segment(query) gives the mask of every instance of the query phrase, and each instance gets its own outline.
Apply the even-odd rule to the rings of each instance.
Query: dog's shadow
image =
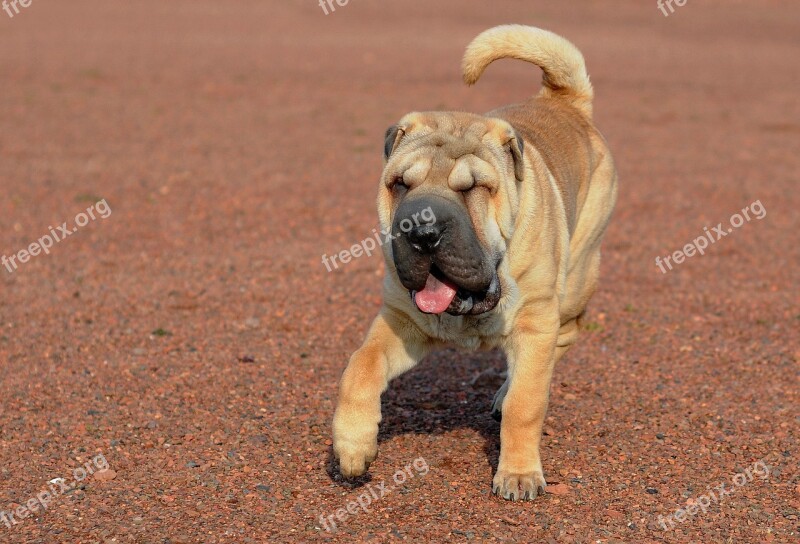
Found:
[[[499,437],[500,424],[491,417],[491,407],[493,396],[505,380],[505,356],[498,350],[483,352],[466,352],[453,349],[446,349],[432,353],[408,372],[392,381],[382,397],[382,417],[378,437],[379,451],[383,444],[394,437],[406,434],[442,434],[453,430],[466,428],[476,430],[484,438],[484,452],[493,474],[497,469],[500,442]],[[341,475],[331,447],[328,452],[327,472],[332,481],[343,487],[352,488],[360,487],[371,481],[369,473],[359,478],[347,479]]]

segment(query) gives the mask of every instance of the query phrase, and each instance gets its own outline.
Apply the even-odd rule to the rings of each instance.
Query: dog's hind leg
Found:
[[[502,405],[508,390],[510,378],[511,377],[507,377],[505,381],[498,391],[495,393],[492,404],[491,417],[497,421],[501,421],[502,417]]]

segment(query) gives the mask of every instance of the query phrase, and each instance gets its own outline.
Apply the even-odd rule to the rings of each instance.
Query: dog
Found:
[[[598,282],[601,241],[616,202],[617,174],[608,146],[592,122],[593,91],[581,52],[569,41],[544,29],[508,24],[482,32],[467,46],[462,65],[465,84],[474,85],[490,63],[506,57],[532,62],[544,71],[540,93],[522,103],[502,107],[483,115],[459,112],[417,112],[408,114],[386,132],[383,173],[379,184],[378,211],[382,229],[392,229],[392,243],[382,246],[386,266],[382,306],[361,347],[352,355],[341,379],[333,423],[333,450],[343,477],[363,475],[377,455],[378,426],[381,419],[380,397],[390,380],[413,367],[432,350],[449,344],[468,349],[502,349],[507,356],[508,377],[493,399],[492,413],[500,422],[501,449],[492,492],[508,500],[533,500],[546,486],[539,449],[554,365],[577,340],[581,318]],[[404,221],[430,207],[436,219],[403,230]]]

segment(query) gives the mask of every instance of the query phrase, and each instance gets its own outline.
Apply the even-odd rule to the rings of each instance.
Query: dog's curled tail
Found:
[[[503,25],[486,30],[476,37],[467,47],[462,63],[464,81],[469,85],[476,83],[488,65],[501,58],[513,58],[533,63],[543,70],[543,86],[540,96],[557,97],[568,101],[588,116],[592,113],[593,90],[586,69],[584,59],[577,47],[567,40],[551,32],[534,27],[519,25]]]

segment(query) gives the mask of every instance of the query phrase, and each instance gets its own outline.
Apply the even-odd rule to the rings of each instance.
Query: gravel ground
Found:
[[[386,2],[354,0],[326,15],[314,0],[126,2],[122,0],[34,2],[12,18],[0,10],[0,253],[10,256],[62,225],[77,232],[9,272],[0,268],[0,510],[13,512],[15,524],[0,522],[2,543],[491,542],[778,543],[798,542],[800,507],[798,362],[800,355],[798,179],[800,3],[691,1],[667,17],[652,3],[443,0]],[[592,302],[584,336],[556,369],[542,452],[550,492],[533,503],[510,503],[489,495],[499,451],[499,426],[488,413],[504,365],[501,354],[442,351],[396,381],[385,396],[379,455],[368,476],[354,483],[341,481],[331,460],[330,425],[338,377],[380,304],[381,259],[363,256],[329,274],[320,259],[371,236],[377,222],[374,203],[384,128],[412,109],[461,109],[480,112],[524,98],[538,87],[539,72],[522,62],[498,62],[472,90],[460,84],[462,49],[480,30],[505,22],[531,23],[563,34],[583,49],[596,90],[595,117],[616,155],[621,180],[619,204],[604,244],[603,280]],[[655,263],[752,204],[750,219],[705,250],[662,274]]]

